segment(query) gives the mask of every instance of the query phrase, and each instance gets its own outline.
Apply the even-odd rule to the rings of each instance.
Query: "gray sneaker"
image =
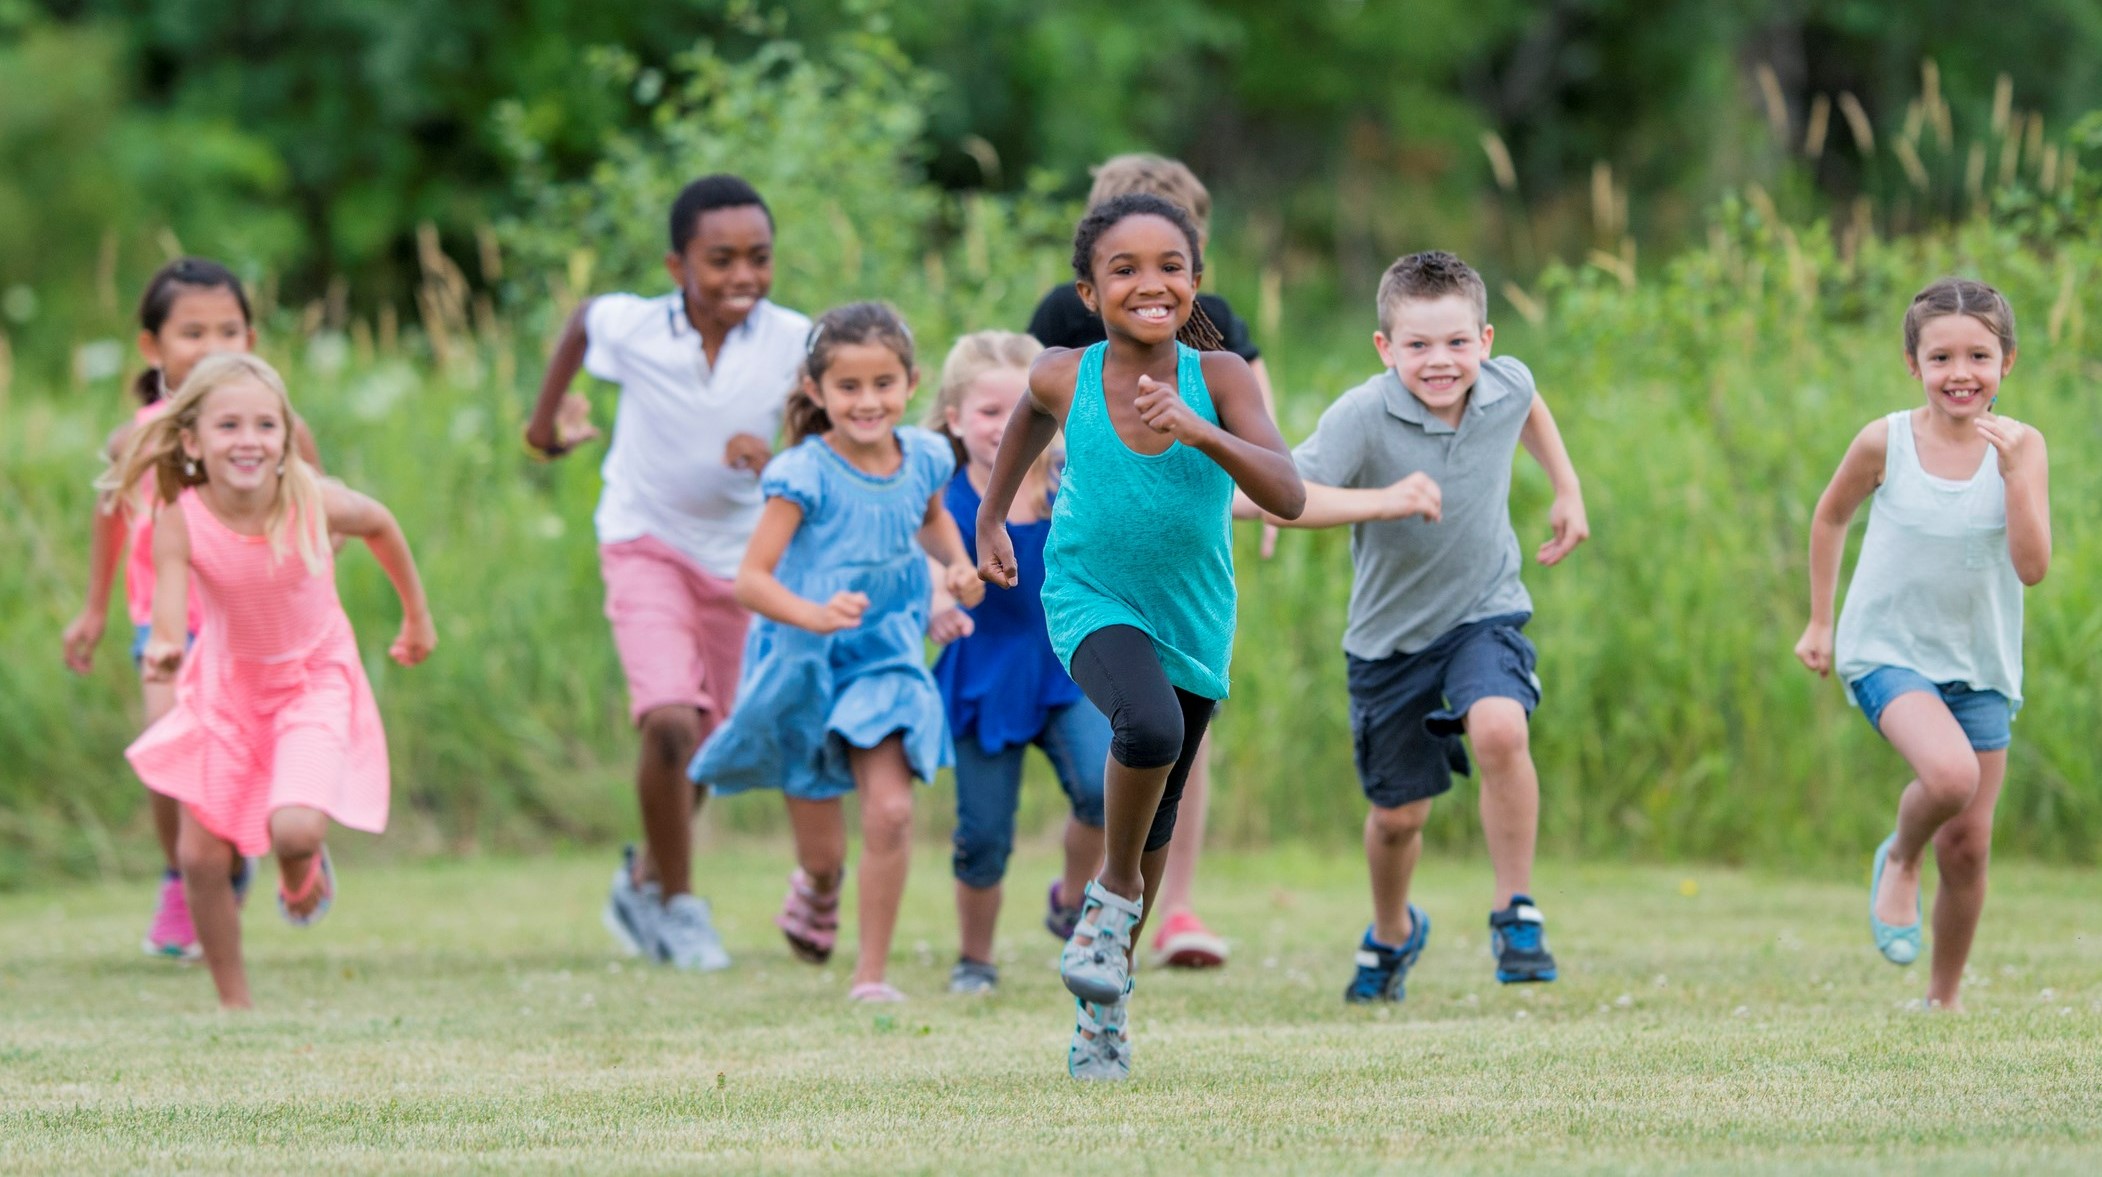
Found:
[[[613,878],[608,898],[602,913],[602,923],[620,946],[630,955],[644,956],[654,959],[659,957],[657,929],[658,913],[663,909],[657,883],[635,884],[633,871],[636,849],[631,845],[623,848],[622,861]]]
[[[998,986],[998,968],[990,963],[961,958],[952,969],[948,989],[949,993],[956,995],[983,995],[993,993]]]
[[[710,909],[706,901],[689,893],[672,896],[661,908],[656,928],[658,957],[678,969],[692,971],[714,971],[728,968],[731,961],[712,923]]]

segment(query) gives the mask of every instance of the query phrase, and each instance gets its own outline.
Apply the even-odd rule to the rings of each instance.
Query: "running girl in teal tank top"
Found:
[[[1202,263],[1198,234],[1184,209],[1155,195],[1135,194],[1108,200],[1086,214],[1076,232],[1073,261],[1080,298],[1103,319],[1108,341],[1085,350],[1049,349],[1032,366],[1029,389],[1009,422],[977,519],[980,576],[1004,590],[1016,584],[1016,564],[1004,523],[1024,473],[1063,425],[1067,433],[1067,464],[1053,514],[1042,597],[1054,649],[1088,698],[1112,721],[1112,743],[1105,773],[1105,860],[1061,959],[1061,976],[1077,1000],[1076,1028],[1068,1054],[1069,1073],[1080,1079],[1122,1079],[1129,1075],[1130,951],[1161,878],[1180,794],[1216,702],[1226,694],[1234,613],[1229,510],[1235,484],[1266,511],[1290,520],[1304,508],[1304,489],[1244,360],[1219,348],[1217,332],[1194,304]]]

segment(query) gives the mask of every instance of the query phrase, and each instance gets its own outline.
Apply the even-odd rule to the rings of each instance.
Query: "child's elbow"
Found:
[[[748,612],[756,612],[758,599],[760,595],[760,576],[748,568],[741,568],[733,581],[733,598],[737,604]]]
[[[2017,562],[2015,568],[2019,580],[2026,587],[2034,587],[2041,583],[2047,575],[2050,555],[2046,553],[2031,560]]]
[[[1280,521],[1288,523],[1300,519],[1306,509],[1307,495],[1304,482],[1295,478],[1287,492],[1280,497],[1280,501],[1272,507],[1269,513]]]

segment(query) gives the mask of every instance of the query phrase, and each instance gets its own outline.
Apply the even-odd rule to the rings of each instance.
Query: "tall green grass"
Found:
[[[1902,362],[1897,324],[1912,290],[1940,273],[1962,269],[2002,285],[2021,317],[2023,348],[2001,408],[2041,428],[2053,447],[2056,556],[2049,580],[2028,594],[2028,703],[2019,718],[1999,827],[2002,850],[2060,860],[2092,861],[2102,825],[2091,657],[2101,648],[2094,515],[2102,410],[2089,394],[2100,360],[2078,296],[2094,282],[2102,250],[2076,242],[2036,248],[1985,222],[1895,242],[1853,238],[1844,257],[1821,226],[1788,227],[1732,205],[1711,243],[1634,282],[1604,268],[1551,271],[1530,295],[1537,323],[1498,302],[1498,348],[1531,364],[1582,473],[1594,538],[1560,568],[1528,570],[1545,698],[1532,730],[1543,786],[1543,843],[1566,854],[1793,863],[1859,856],[1887,826],[1904,768],[1828,683],[1802,672],[1789,653],[1804,618],[1807,512],[1851,435],[1873,417],[1919,401]],[[610,839],[632,827],[631,736],[602,606],[592,532],[596,453],[541,467],[523,458],[515,440],[537,370],[534,345],[493,320],[451,340],[441,363],[416,336],[390,347],[364,336],[273,334],[264,349],[283,366],[337,476],[384,499],[399,514],[425,569],[443,640],[431,663],[405,671],[382,657],[398,615],[383,577],[364,553],[345,553],[340,580],[389,723],[396,775],[396,848],[411,852]],[[59,664],[57,633],[80,598],[96,444],[123,409],[110,385],[89,396],[17,387],[3,405],[0,454],[12,508],[0,521],[0,770],[0,886],[48,872],[111,872],[145,865],[140,791],[120,760],[137,708],[117,615],[94,676],[75,680]],[[1252,530],[1237,551],[1242,602],[1233,699],[1218,723],[1213,830],[1226,840],[1351,842],[1362,809],[1352,769],[1340,641],[1350,576],[1345,534],[1286,533],[1274,560],[1258,560]],[[1283,329],[1265,342],[1288,438],[1303,437],[1326,402],[1375,371],[1371,308],[1312,307],[1285,289]],[[1522,456],[1511,510],[1527,549],[1546,533],[1546,482]],[[1478,844],[1471,786],[1463,782],[1431,827],[1439,846]],[[751,799],[724,806],[731,829],[772,827],[776,808]],[[979,312],[997,324],[1022,321],[1032,291],[1017,286]],[[1028,821],[1051,817],[1056,791],[1036,789]],[[929,797],[922,826],[946,830],[945,801]],[[947,340],[924,340],[931,363]]]

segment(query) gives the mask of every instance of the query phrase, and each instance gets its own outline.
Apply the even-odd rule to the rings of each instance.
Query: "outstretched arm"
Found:
[[[323,499],[329,530],[335,534],[363,539],[397,592],[403,608],[403,624],[388,653],[403,666],[413,666],[426,658],[437,643],[435,627],[413,555],[393,513],[375,499],[334,483],[323,483]]]
[[[1589,528],[1578,477],[1553,417],[1543,397],[1536,393],[1520,436],[1521,444],[1547,474],[1555,495],[1550,517],[1553,536],[1538,549],[1537,558],[1542,565],[1556,564],[1589,536]]]
[[[147,682],[172,682],[187,647],[187,616],[190,545],[185,517],[177,504],[157,506],[153,534],[153,558],[155,577],[150,635],[141,659],[142,678]]]
[[[1833,667],[1834,603],[1847,530],[1858,507],[1881,483],[1888,437],[1888,423],[1880,419],[1865,427],[1854,439],[1814,509],[1809,553],[1810,619],[1794,650],[1803,665],[1821,675],[1828,675]]]
[[[1019,575],[1005,521],[1030,467],[1056,435],[1071,401],[1079,353],[1070,349],[1051,349],[1039,355],[1030,368],[1028,389],[1017,404],[1004,431],[976,521],[979,578],[1002,588],[1014,588]]]
[[[125,512],[110,492],[97,492],[92,525],[88,590],[83,607],[61,632],[66,665],[77,674],[91,671],[93,652],[105,631],[109,601],[118,565],[124,551],[127,527]],[[105,446],[105,458],[114,466],[133,428],[128,423],[111,432]]]
[[[1362,488],[1336,487],[1305,481],[1305,506],[1299,517],[1288,520],[1264,514],[1247,496],[1237,490],[1234,500],[1235,519],[1262,519],[1268,523],[1300,529],[1320,529],[1359,523],[1419,516],[1434,524],[1441,516],[1441,489],[1423,472],[1415,472],[1384,487]]]
[[[936,491],[929,500],[918,538],[924,551],[942,565],[942,584],[953,601],[967,608],[977,605],[982,599],[985,587],[963,542],[958,524],[946,508],[943,491]]]
[[[1134,403],[1148,426],[1200,451],[1220,465],[1262,511],[1281,520],[1294,520],[1304,511],[1306,491],[1276,426],[1264,408],[1253,377],[1245,361],[1230,353],[1206,353],[1203,359],[1205,379],[1220,421],[1216,426],[1189,410],[1176,387],[1142,376]]]
[[[525,432],[526,446],[549,458],[559,457],[573,447],[599,435],[589,421],[589,401],[581,395],[568,392],[584,361],[589,344],[586,319],[592,301],[586,300],[578,306],[565,323],[547,367],[536,404]]]
[[[768,619],[821,634],[858,626],[869,603],[867,596],[859,592],[839,592],[823,605],[803,597],[780,582],[775,572],[783,554],[799,529],[804,515],[801,507],[791,499],[777,496],[766,499],[760,521],[749,543],[735,581],[734,597],[741,606]]]

